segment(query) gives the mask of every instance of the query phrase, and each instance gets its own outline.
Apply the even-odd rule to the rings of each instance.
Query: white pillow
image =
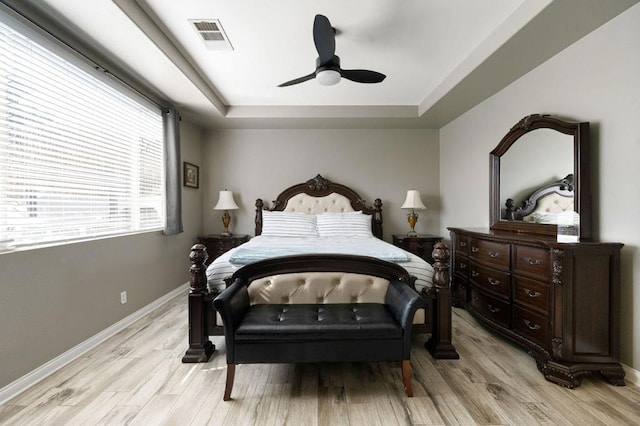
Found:
[[[371,216],[363,214],[343,213],[332,213],[328,214],[317,214],[317,228],[319,236],[355,236],[372,237],[371,222]]]
[[[263,220],[262,232],[261,235],[266,236],[311,237],[318,237],[316,225],[316,216],[303,213],[284,212],[263,210],[262,214]]]
[[[356,210],[352,211],[334,212],[330,212],[326,211],[319,214],[328,215],[352,215],[357,214],[355,215],[360,215],[365,214],[360,210]]]

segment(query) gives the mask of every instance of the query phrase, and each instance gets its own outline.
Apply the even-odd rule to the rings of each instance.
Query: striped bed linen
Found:
[[[322,237],[273,237],[257,236],[247,243],[240,246],[231,256],[229,262],[242,265],[273,257],[313,253],[324,254],[331,254],[335,253],[375,257],[384,260],[397,263],[409,261],[405,251],[370,235],[369,237],[357,236],[344,237],[342,232],[342,236]]]
[[[254,237],[249,242],[232,249],[215,259],[208,267],[206,271],[209,290],[224,290],[225,284],[224,279],[231,275],[244,264],[232,263],[232,258],[247,244],[259,244],[263,241],[271,241],[275,238]],[[390,253],[398,251],[402,252],[401,259],[406,257],[407,261],[396,262],[404,268],[412,275],[416,277],[416,287],[419,292],[425,286],[432,287],[433,269],[431,265],[418,256],[371,236],[368,242],[377,245],[381,243],[386,246]],[[318,238],[314,245],[318,251],[317,244],[322,240],[327,242],[329,248],[320,249],[320,252],[329,253],[372,255],[363,253],[353,253],[353,245],[346,244],[339,238]],[[302,248],[304,242],[308,242],[310,238],[298,238],[286,237],[279,238],[280,242],[274,244],[277,246],[292,245],[293,240],[299,240],[295,245]],[[304,251],[290,252],[285,253],[281,249],[270,256],[293,254],[304,254]],[[305,253],[315,253],[309,248]],[[254,261],[260,260],[256,258]]]

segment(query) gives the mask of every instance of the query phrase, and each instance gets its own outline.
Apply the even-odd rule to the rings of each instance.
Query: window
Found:
[[[114,88],[14,30],[7,24],[0,22],[0,251],[20,247],[159,229],[164,227],[164,181],[163,128],[161,111]]]

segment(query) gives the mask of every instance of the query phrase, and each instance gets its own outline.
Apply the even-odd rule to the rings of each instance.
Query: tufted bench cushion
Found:
[[[294,305],[282,304],[277,304],[254,305],[247,313],[237,327],[235,334],[237,342],[254,340],[267,341],[292,341],[347,340],[397,339],[402,337],[403,331],[400,325],[394,319],[385,305],[374,303],[356,303],[352,304],[298,304]]]

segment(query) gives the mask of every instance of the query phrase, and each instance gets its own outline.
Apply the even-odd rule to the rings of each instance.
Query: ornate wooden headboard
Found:
[[[277,211],[298,211],[310,214],[326,212],[361,211],[365,214],[371,215],[373,236],[383,239],[382,218],[382,202],[379,198],[375,200],[373,206],[369,207],[356,191],[344,185],[331,182],[319,174],[315,177],[305,182],[294,185],[281,192],[273,202],[271,208],[265,208],[262,198],[256,200],[255,235],[261,235],[263,222],[262,215],[262,210]]]
[[[560,211],[573,210],[574,205],[573,201],[574,197],[574,178],[573,174],[569,174],[564,178],[550,184],[545,184],[534,191],[517,207],[512,199],[508,199],[506,203],[506,216],[507,220],[532,220],[526,218],[534,213],[559,213]]]

